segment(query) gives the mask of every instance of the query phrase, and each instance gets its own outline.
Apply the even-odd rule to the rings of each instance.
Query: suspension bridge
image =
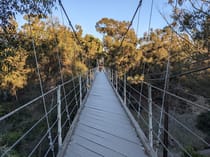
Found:
[[[187,120],[187,116],[184,117],[185,121],[175,114],[176,107],[170,109],[170,104],[172,101],[179,105],[187,106],[193,110],[192,112],[210,112],[209,105],[204,105],[194,101],[190,100],[179,94],[170,92],[167,87],[169,79],[174,78],[198,71],[209,69],[209,62],[206,67],[202,67],[170,76],[169,74],[170,62],[170,55],[169,55],[166,69],[163,73],[157,74],[150,74],[161,76],[158,80],[141,80],[140,86],[136,86],[128,81],[127,73],[119,73],[116,69],[105,68],[101,71],[98,67],[92,69],[73,77],[69,80],[65,81],[61,73],[61,83],[44,93],[39,67],[38,59],[36,53],[36,47],[34,39],[32,39],[33,50],[41,91],[41,95],[11,111],[0,117],[1,134],[5,134],[17,129],[12,119],[17,118],[21,125],[25,125],[23,131],[17,133],[12,141],[1,147],[0,152],[0,157],[8,157],[21,148],[28,147],[24,152],[25,156],[30,157],[104,157],[156,157],[161,156],[180,157],[183,153],[189,157],[193,157],[191,152],[185,147],[196,143],[203,148],[210,148],[210,144],[203,134],[196,129],[191,120],[195,120],[195,118]],[[141,5],[142,1],[140,1],[132,19],[121,41],[119,49],[123,44],[124,40]],[[81,44],[73,27],[60,0],[60,5],[64,12],[78,44]],[[164,81],[163,88],[151,83],[151,81]],[[58,53],[57,57],[59,61],[59,70],[61,71],[61,60]],[[21,119],[19,115],[24,115],[26,119]],[[152,8],[151,7],[150,20],[151,21]],[[27,120],[27,123],[22,122]],[[8,126],[4,128],[1,126]],[[2,137],[0,135],[0,142]],[[32,114],[27,113],[32,112]]]
[[[109,156],[130,157],[135,157],[139,156],[144,157],[154,157],[158,156],[158,152],[161,147],[165,149],[169,156],[176,156],[171,149],[162,139],[162,132],[167,132],[168,136],[177,146],[177,148],[191,156],[182,143],[176,139],[175,135],[170,131],[165,129],[162,124],[163,114],[165,114],[183,129],[183,135],[187,132],[193,136],[200,143],[209,147],[209,143],[201,136],[195,132],[171,113],[167,113],[155,102],[152,99],[155,90],[171,96],[174,100],[177,99],[192,105],[200,110],[210,111],[208,107],[203,106],[150,84],[145,82],[141,83],[148,89],[148,93],[144,93],[134,87],[127,82],[126,75],[122,76],[115,71],[107,69],[101,72],[96,68],[81,75],[63,83],[7,114],[0,118],[1,125],[5,121],[10,120],[19,113],[23,113],[25,109],[30,107],[35,108],[45,104],[43,116],[37,117],[36,122],[12,144],[2,152],[1,157],[7,156],[13,149],[17,148],[19,144],[23,143],[41,124],[45,124],[44,131],[40,135],[36,135],[35,142],[33,142],[33,146],[27,156],[38,156],[39,147],[44,147],[43,152],[44,156],[51,156],[66,157],[70,156],[77,157]],[[160,113],[160,120],[157,115],[158,109]],[[139,95],[139,99],[134,95]]]

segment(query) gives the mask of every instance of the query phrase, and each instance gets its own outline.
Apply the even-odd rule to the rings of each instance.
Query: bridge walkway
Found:
[[[71,137],[71,139],[66,148],[64,157],[146,157],[146,155],[142,144],[136,133],[134,128],[131,123],[126,113],[122,107],[119,100],[116,95],[107,78],[104,72],[97,72],[95,80],[86,102],[82,110],[77,123],[74,131]]]

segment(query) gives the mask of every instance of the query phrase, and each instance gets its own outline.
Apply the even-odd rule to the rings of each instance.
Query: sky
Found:
[[[103,36],[97,32],[96,33],[95,26],[96,22],[105,17],[112,18],[116,20],[123,21],[121,20],[129,21],[131,20],[139,2],[139,0],[61,0],[70,18],[73,25],[77,24],[81,25],[85,34],[91,34],[97,37],[101,38]],[[154,0],[151,25],[152,28],[162,28],[167,25],[166,23],[159,13],[158,10],[162,12],[168,17],[170,13],[169,8],[167,2],[169,0]],[[150,11],[152,0],[143,0],[140,12],[139,21],[139,29],[137,30],[138,13],[132,26],[138,33],[139,36],[142,36],[144,32],[147,32],[149,24],[149,19]],[[59,7],[58,10],[54,12],[57,16],[58,14],[61,18],[61,13]]]
[[[91,34],[98,38],[102,38],[102,35],[100,33],[96,32],[95,25],[98,21],[104,17],[111,18],[120,21],[130,21],[137,7],[139,0],[62,0],[62,2],[72,23],[74,26],[77,24],[82,26],[83,32],[85,34]],[[151,28],[162,28],[167,25],[163,18],[161,16],[158,11],[159,10],[168,17],[171,13],[169,7],[167,3],[168,0],[154,0],[151,24]],[[144,32],[148,31],[150,11],[152,0],[143,0],[140,12],[139,21],[139,29],[137,30],[138,13],[132,26],[135,30],[139,36],[142,36]],[[63,21],[60,7],[56,7],[58,8],[53,10],[53,16],[58,17],[59,21],[64,24],[68,26],[65,16]],[[19,19],[21,24],[22,19]]]

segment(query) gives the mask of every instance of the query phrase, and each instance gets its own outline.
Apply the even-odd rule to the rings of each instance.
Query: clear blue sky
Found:
[[[121,21],[123,20],[130,21],[137,7],[139,0],[61,0],[70,18],[72,23],[74,26],[77,24],[81,25],[84,32],[84,34],[91,34],[101,39],[102,35],[96,32],[95,27],[96,22],[100,20],[101,18],[106,17]],[[167,3],[168,0],[154,0],[154,4],[153,11],[151,26],[153,28],[162,28],[167,25],[163,19],[158,12],[158,10],[162,11],[169,18],[170,10]],[[147,32],[149,23],[149,17],[151,5],[152,0],[144,0],[141,7],[140,18],[140,23],[138,33],[141,37],[144,32]],[[62,21],[60,9],[58,6],[58,10],[53,11],[53,16],[59,17],[60,23]],[[137,31],[137,23],[138,15],[137,15],[134,22],[132,27]],[[65,24],[68,25],[65,17]]]

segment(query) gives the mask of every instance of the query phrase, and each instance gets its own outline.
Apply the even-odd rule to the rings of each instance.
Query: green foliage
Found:
[[[0,67],[0,88],[3,89],[9,89],[10,93],[13,95],[15,95],[17,89],[22,88],[26,85],[27,81],[27,75],[29,71],[25,66],[27,57],[26,53],[23,49],[19,48],[5,48],[4,50],[0,51],[0,56],[1,60]]]
[[[55,0],[20,0],[3,0],[2,2],[1,0],[0,6],[1,10],[0,11],[0,28],[1,26],[4,30],[5,27],[13,27],[10,22],[9,20],[12,18],[16,18],[15,17],[17,13],[22,14],[26,14],[41,15],[51,11],[51,9],[53,6],[55,2]]]
[[[87,71],[88,70],[85,64],[84,64],[80,62],[76,62],[75,65],[76,70],[75,68],[75,70],[77,74],[83,73]]]
[[[144,80],[144,76],[142,75],[137,75],[139,74],[136,75],[132,77],[129,76],[127,79],[131,84],[138,84],[140,82]]]
[[[192,157],[206,157],[202,155],[198,153],[197,153],[193,147],[187,147],[186,150]],[[189,157],[189,155],[185,152],[183,152],[181,157]]]
[[[1,102],[0,105],[0,116],[2,116],[6,114],[6,112],[7,114],[9,110],[10,111],[13,107],[13,105],[14,107],[13,102],[8,102],[10,101],[6,102]]]
[[[17,91],[25,87],[29,84],[34,84],[38,83],[37,70],[34,57],[34,50],[32,44],[32,39],[34,40],[35,48],[42,80],[45,84],[47,89],[48,88],[58,83],[62,77],[56,77],[62,74],[65,80],[70,76],[79,72],[86,71],[86,65],[93,64],[96,59],[98,51],[102,51],[102,45],[99,39],[95,38],[90,35],[86,35],[83,39],[82,34],[82,28],[78,24],[77,29],[78,36],[83,43],[84,47],[79,46],[74,38],[73,33],[67,27],[60,25],[56,19],[44,19],[39,16],[30,16],[30,22],[23,25],[21,30],[17,32],[17,24],[14,20],[13,23],[14,27],[12,29],[7,26],[7,30],[15,36],[8,35],[7,33],[2,32],[0,39],[6,41],[0,47],[0,73],[0,90],[9,90],[8,92],[13,95],[16,95]],[[24,18],[29,20],[29,14]],[[86,47],[86,49],[82,48]],[[29,79],[34,78],[36,79]]]
[[[149,73],[162,73],[166,68],[166,64],[168,59],[169,53],[170,55],[170,59],[171,67],[170,69],[171,73],[175,73],[175,72],[184,70],[185,68],[189,68],[189,65],[186,66],[184,61],[183,60],[195,54],[192,49],[192,46],[185,42],[187,41],[191,42],[189,38],[186,34],[181,34],[180,36],[174,33],[173,32],[170,27],[166,27],[162,29],[151,30],[151,31],[149,35],[145,33],[144,35],[139,41],[140,46],[139,51],[142,52],[142,56],[134,66],[130,69],[129,74],[133,77],[137,74],[141,75],[141,74],[143,70],[143,65],[145,65],[145,69],[148,69],[146,73],[150,74],[144,76],[145,80],[149,79],[153,79],[163,77],[162,75],[155,75],[153,76]]]
[[[169,0],[169,4],[173,7],[173,12],[172,17],[174,21],[174,25],[178,26],[179,30],[179,31],[188,33],[197,43],[199,47],[197,47],[199,51],[205,51],[208,49],[209,52],[210,48],[209,46],[208,48],[210,29],[210,20],[209,11],[210,13],[209,1],[203,0],[197,0],[196,3],[194,1],[190,0],[179,0],[177,6],[176,2],[178,1],[175,1]]]
[[[85,51],[83,53],[83,57],[85,58],[85,62],[86,64],[89,68],[92,67],[96,67],[94,66],[96,61],[96,60],[98,57],[98,56],[102,51],[102,44],[100,40],[91,35],[86,34],[83,40],[85,47]]]
[[[196,127],[201,130],[201,131],[205,133],[209,136],[210,136],[210,112],[205,112],[201,113],[199,116],[198,114]]]
[[[128,32],[122,45],[120,45],[126,31],[129,25],[129,22],[123,21],[118,21],[113,19],[103,18],[101,20],[96,23],[96,30],[104,35],[103,40],[104,49],[107,57],[106,58],[106,62],[108,62],[108,65],[112,67],[113,68],[117,68],[120,73],[128,71],[131,67],[132,67],[138,62],[141,57],[142,53],[137,48],[137,40],[138,40],[136,35],[134,29],[130,29]]]
[[[0,144],[3,145],[12,145],[22,134],[22,132],[20,131],[15,130],[11,132],[9,132],[1,137],[1,139]]]
[[[12,150],[6,155],[4,156],[7,157],[23,157],[21,154],[16,151]],[[0,155],[7,149],[9,148],[4,147],[0,147]]]
[[[181,85],[185,87],[187,89],[192,93],[196,94],[197,95],[201,95],[205,97],[208,97],[210,94],[210,88],[205,88],[210,86],[210,81],[209,83],[210,76],[209,74],[205,74],[205,71],[204,73],[196,74],[195,73],[192,77],[191,75],[183,77],[179,80],[181,80]]]

